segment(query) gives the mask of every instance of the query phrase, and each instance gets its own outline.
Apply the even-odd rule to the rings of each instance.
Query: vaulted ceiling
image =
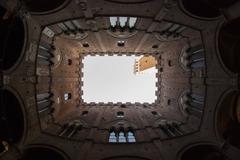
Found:
[[[237,160],[240,154],[240,144],[238,136],[240,132],[239,119],[240,108],[239,87],[239,71],[240,57],[238,53],[239,49],[239,13],[240,3],[236,0],[227,1],[201,0],[194,2],[190,0],[74,0],[43,0],[39,1],[29,0],[10,0],[0,3],[1,23],[0,34],[3,40],[0,44],[1,92],[1,116],[0,127],[4,129],[0,136],[3,159],[20,159],[24,160],[49,158],[63,160],[72,159],[115,160],[122,159],[127,160],[144,159],[155,160],[174,159],[189,160],[194,158],[199,160],[230,159]],[[124,56],[151,56],[155,58],[157,63],[156,101],[152,103],[86,103],[83,99],[83,58],[88,55],[93,56],[113,55]]]

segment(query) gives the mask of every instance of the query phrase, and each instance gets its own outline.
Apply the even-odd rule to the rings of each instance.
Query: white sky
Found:
[[[146,74],[142,74],[136,75],[134,73],[133,67],[135,59],[137,59],[140,57],[132,56],[106,56],[91,56],[89,55],[84,57],[83,62],[84,65],[83,70],[83,89],[83,100],[88,103],[93,102],[97,103],[102,102],[106,103],[111,102],[115,103],[120,102],[124,103],[129,102],[133,103],[138,102],[142,103],[146,102],[148,103],[152,103],[156,100],[155,91],[157,90],[156,83],[157,79],[155,74],[157,73],[157,69],[155,68],[149,70]]]

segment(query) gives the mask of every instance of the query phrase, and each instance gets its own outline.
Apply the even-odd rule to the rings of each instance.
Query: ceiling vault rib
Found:
[[[94,33],[94,34],[99,44],[102,51],[102,52],[106,52],[106,49],[103,43],[101,35],[97,32]]]
[[[140,52],[140,50],[145,42],[146,42],[150,35],[155,29],[159,23],[158,21],[161,21],[167,13],[169,9],[167,8],[166,7],[164,3],[163,6],[154,18],[153,21],[147,29],[145,34],[142,37],[140,41],[135,50],[135,52]]]

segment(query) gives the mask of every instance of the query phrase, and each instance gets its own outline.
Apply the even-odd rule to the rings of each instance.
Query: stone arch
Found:
[[[224,0],[203,0],[213,6],[214,6],[218,8],[224,8],[228,7],[238,1],[239,0],[226,0],[228,1]]]
[[[202,143],[204,144],[197,144],[187,147],[181,154],[179,160],[193,160],[191,159],[200,160],[226,160],[226,158],[223,154],[218,147],[212,144]]]
[[[239,113],[240,107],[240,94],[236,91],[231,91],[222,96],[218,107],[218,109],[217,107],[215,122],[217,134],[218,136],[226,141],[233,146],[239,148],[240,150],[240,142],[239,138],[240,132],[240,117]]]
[[[26,28],[24,22],[21,18],[12,16],[8,19],[2,21],[0,25],[1,27],[0,36],[2,41],[0,44],[0,69],[3,70],[7,70],[11,68],[16,65],[20,58],[21,56],[22,58],[24,48],[26,41]]]
[[[181,0],[180,3],[181,6],[184,11],[188,14],[192,16],[204,19],[211,19],[219,17],[221,14],[218,8],[214,7],[209,1],[205,0],[191,1],[193,0]]]
[[[145,3],[153,1],[154,0],[106,0],[106,1],[114,3],[125,4],[138,4]]]
[[[63,160],[68,160],[69,158],[61,151],[59,149],[44,145],[32,145],[34,146],[30,146],[24,149],[22,157],[20,160],[33,160],[31,159],[39,160],[46,159]]]
[[[240,18],[236,19],[227,23],[223,24],[220,29],[218,39],[218,47],[220,55],[221,60],[225,67],[229,70],[234,73],[239,73],[240,71],[240,65],[239,63],[240,59],[240,55],[238,54],[240,51],[240,33],[239,29],[240,25]]]
[[[200,119],[201,119],[203,111],[204,111],[205,101],[205,94],[201,93],[199,93],[192,91],[188,90],[184,90],[179,97],[179,101],[178,99],[179,104],[179,108],[182,113],[185,117],[194,116],[199,118]]]
[[[151,160],[143,157],[131,156],[130,156],[117,156],[115,157],[105,158],[101,160]]]
[[[9,144],[15,143],[19,143],[23,137],[24,133],[25,125],[24,117],[24,113],[22,109],[22,105],[20,100],[18,96],[12,91],[8,89],[4,89],[0,91],[1,99],[1,115],[0,126],[1,130],[0,135],[0,139],[4,141],[11,143]]]
[[[52,12],[62,8],[63,7],[68,3],[69,3],[69,0],[50,0],[52,1],[44,0],[39,1],[37,0],[24,0],[24,2],[27,8],[30,12],[37,13],[41,13]]]

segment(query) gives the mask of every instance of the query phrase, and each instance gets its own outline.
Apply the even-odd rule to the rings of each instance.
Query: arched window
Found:
[[[204,50],[203,46],[201,45],[197,45],[197,46],[189,48],[186,52],[187,52],[189,61],[188,66],[192,68],[193,70],[198,69],[204,68],[205,66]]]
[[[185,29],[186,31],[186,27],[182,25],[176,23],[166,22],[162,22],[161,24],[160,33],[155,34],[156,38],[161,41],[171,41],[180,39],[183,37],[183,33]]]
[[[118,142],[121,143],[126,143],[127,141],[125,134],[123,131],[120,131],[118,137]]]
[[[117,24],[117,22],[118,18],[116,17],[110,17],[110,23],[111,27],[115,27]]]
[[[137,20],[137,18],[135,17],[130,17],[129,20],[129,26],[130,28],[134,28],[136,24]]]
[[[134,133],[132,129],[126,129],[129,131],[125,132],[127,131],[123,128],[122,128],[118,130],[117,130],[113,128],[113,129],[110,130],[109,135],[109,143],[134,143],[136,142],[136,138]]]
[[[82,116],[87,116],[88,112],[89,111],[83,111],[82,114]]]
[[[119,22],[121,27],[125,27],[127,23],[128,19],[127,17],[119,17]]]
[[[204,106],[204,96],[198,93],[191,93],[187,95],[187,101],[186,103],[187,107],[186,109],[188,113],[196,116],[200,118],[203,112]]]
[[[135,17],[109,17],[110,23],[110,27],[113,28],[118,27],[124,29],[122,28],[126,29],[124,28],[131,28],[129,29],[135,28],[136,22],[137,22],[137,18]]]
[[[191,70],[192,72],[196,72],[196,75],[199,75],[198,72],[200,71],[201,75],[203,74],[201,73],[205,68],[205,50],[203,45],[201,44],[197,44],[199,45],[194,45],[189,47],[189,46],[184,48],[181,57],[180,55],[180,60],[182,64],[182,67],[186,70]],[[194,73],[193,75],[195,75]]]
[[[125,43],[125,41],[120,40],[118,41],[117,42],[118,47],[124,47]]]
[[[53,93],[47,92],[45,93],[40,93],[35,96],[37,97],[38,111],[40,113],[44,113],[45,111],[49,111],[51,108],[53,101],[51,100],[52,94]]]
[[[64,137],[70,138],[74,136],[80,129],[81,131],[82,126],[83,126],[81,122],[77,120],[76,120],[72,122],[64,125],[60,133],[59,132],[59,136]]]
[[[124,118],[124,112],[120,111],[118,112],[117,113],[117,118]]]
[[[70,59],[68,59],[68,65],[72,65],[72,60]]]
[[[162,120],[159,125],[160,131],[164,136],[166,138],[170,138],[180,136],[184,134],[185,134],[185,132],[182,128],[182,123],[180,122],[168,120]]]
[[[59,23],[57,25],[60,29],[60,30],[67,35],[69,35],[73,36],[78,34],[83,33],[83,31],[80,24],[78,20],[74,20],[70,21],[67,21]]]
[[[80,20],[78,19],[74,19],[76,20],[65,21],[55,24],[51,26],[48,27],[51,28],[56,34],[57,35],[62,34],[60,35],[68,39],[76,39],[81,40],[85,38],[88,34],[85,32]]]
[[[111,131],[109,137],[109,142],[112,143],[116,143],[117,141],[117,136],[115,132],[116,131]]]
[[[137,141],[136,140],[134,133],[132,131],[128,131],[127,134],[127,139],[129,143],[133,143]]]
[[[204,103],[204,97],[201,95],[195,93],[191,93],[189,96],[189,104],[194,107],[198,108],[202,110]]]
[[[82,45],[83,47],[88,48],[89,47],[89,43],[88,42],[84,42]]]
[[[150,112],[156,117],[158,117],[158,113],[155,111]]]
[[[71,99],[71,93],[65,93],[64,95],[64,99],[65,101]]]

